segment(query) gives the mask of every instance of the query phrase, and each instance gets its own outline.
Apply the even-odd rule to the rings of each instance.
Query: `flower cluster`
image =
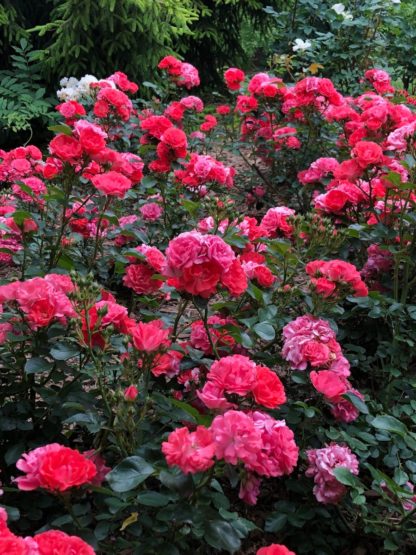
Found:
[[[68,319],[76,316],[73,306],[67,295],[74,290],[74,286],[71,280],[68,276],[57,274],[49,274],[42,278],[38,277],[22,282],[18,281],[12,282],[6,285],[0,286],[0,303],[11,305],[17,304],[18,308],[24,316],[25,320],[32,330],[36,330],[40,328],[48,326],[52,321],[58,321],[65,324]]]
[[[155,247],[150,247],[146,245],[141,245],[135,249],[139,257],[135,258],[130,254],[129,258],[132,263],[126,267],[123,283],[137,294],[150,294],[158,291],[163,284],[162,280],[153,278],[155,274],[160,274],[165,263],[165,258],[162,252]]]
[[[158,68],[166,71],[168,75],[172,78],[174,83],[179,87],[185,87],[186,89],[190,89],[194,87],[199,86],[200,82],[199,74],[197,69],[189,63],[183,62],[172,56],[167,56],[158,63]]]
[[[268,368],[264,366],[257,365],[246,356],[236,354],[222,358],[212,364],[207,376],[207,381],[202,390],[197,392],[199,397],[207,407],[223,411],[232,408],[236,408],[236,405],[228,401],[226,395],[236,395],[240,397],[244,397],[251,393],[256,403],[268,408],[276,408],[286,402],[286,397],[283,385],[277,375]]]
[[[170,434],[168,440],[162,444],[162,450],[166,457],[168,464],[180,466],[184,473],[193,473],[208,468],[214,464],[214,458],[232,465],[242,464],[247,471],[266,477],[279,477],[291,473],[297,464],[298,456],[298,448],[294,440],[293,432],[286,426],[285,422],[276,420],[264,413],[257,411],[247,413],[234,410],[229,410],[223,414],[216,416],[209,428],[199,427],[196,432],[190,433],[187,428],[180,428]]]
[[[336,335],[327,321],[315,317],[309,314],[298,317],[283,328],[283,334],[284,342],[282,352],[283,358],[288,361],[293,369],[301,370],[305,370],[309,365],[314,368],[325,368],[343,376],[349,376],[350,372],[350,366],[347,360],[342,354],[342,348],[336,340]]]
[[[306,475],[313,478],[315,484],[313,490],[314,495],[319,502],[327,504],[337,504],[346,493],[346,487],[336,479],[333,470],[337,468],[344,468],[350,471],[353,475],[358,475],[359,469],[359,463],[357,457],[348,447],[336,444],[332,444],[324,448],[308,450],[307,454],[309,466],[306,471]]]
[[[196,153],[192,153],[189,160],[183,169],[175,171],[175,176],[178,181],[188,188],[200,190],[204,186],[211,184],[215,184],[222,185],[229,189],[233,186],[233,178],[235,174],[235,169],[231,167],[226,167],[222,163],[207,155],[200,155]]]
[[[195,231],[182,233],[171,241],[166,251],[166,263],[163,272],[169,279],[168,283],[180,290],[195,296],[210,298],[217,290],[218,285],[222,285],[234,296],[240,295],[247,289],[247,282],[245,274],[231,247],[218,236],[214,235],[204,235]]]
[[[311,285],[316,293],[326,299],[340,299],[350,294],[356,297],[364,297],[368,295],[368,290],[359,273],[355,266],[342,260],[331,260],[329,261],[315,260],[308,263],[305,268],[308,275],[311,276]]]
[[[7,526],[7,515],[4,509],[0,507],[0,552],[4,554],[15,555],[96,555],[91,546],[76,536],[71,536],[63,532],[55,530],[46,531],[38,534],[33,537],[28,537],[22,538],[12,533]]]

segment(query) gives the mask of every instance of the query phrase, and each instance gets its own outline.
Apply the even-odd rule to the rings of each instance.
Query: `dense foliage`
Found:
[[[331,1],[301,0],[293,0],[279,4],[279,9],[270,7],[265,10],[275,19],[275,31],[269,38],[272,46],[269,51],[273,58],[273,62],[283,72],[303,72],[308,69],[311,73],[331,78],[345,93],[358,92],[358,82],[365,70],[377,65],[389,70],[395,79],[401,81],[406,88],[414,85],[414,62],[415,54],[414,31],[410,22],[415,18],[415,7],[414,2],[387,0],[347,0],[341,3]]]
[[[139,87],[119,71],[100,81],[90,76],[64,82],[58,92],[61,123],[52,127],[54,134],[44,154],[34,144],[1,152],[0,258],[2,265],[0,344],[0,460],[4,510],[0,510],[0,552],[21,554],[100,553],[179,554],[245,553],[249,549],[260,555],[414,552],[416,537],[415,391],[416,291],[416,129],[415,98],[394,88],[387,72],[367,69],[357,96],[343,96],[328,78],[306,77],[290,86],[271,74],[259,73],[248,79],[240,68],[228,68],[224,77],[233,102],[208,105],[188,91],[201,84],[197,68],[168,55],[159,64],[164,86],[147,83],[154,97],[134,100]]]

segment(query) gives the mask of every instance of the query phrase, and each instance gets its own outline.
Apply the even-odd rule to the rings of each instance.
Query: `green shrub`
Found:
[[[42,81],[37,60],[39,52],[31,50],[31,46],[26,39],[22,38],[18,46],[12,47],[15,53],[11,55],[11,70],[0,71],[0,143],[10,139],[10,132],[16,133],[30,131],[30,137],[33,133],[33,121],[38,120],[45,122],[53,106],[52,99],[47,99],[45,88],[41,85]]]

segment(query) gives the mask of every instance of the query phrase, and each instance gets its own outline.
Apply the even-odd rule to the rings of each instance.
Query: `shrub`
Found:
[[[67,84],[58,111],[62,118],[45,154],[32,145],[1,152],[0,175],[5,189],[1,204],[0,257],[6,270],[0,290],[1,454],[4,511],[0,511],[2,550],[59,552],[65,545],[78,553],[236,553],[249,547],[260,555],[329,554],[355,551],[413,553],[415,542],[415,355],[415,128],[414,99],[395,90],[386,71],[371,68],[363,77],[363,94],[345,98],[327,78],[307,77],[290,86],[272,75],[260,73],[247,80],[235,67],[225,78],[235,97],[231,105],[207,106],[192,93],[200,78],[196,68],[169,55],[158,63],[165,79],[152,100],[132,100],[138,88],[124,73]],[[282,165],[288,168],[291,188],[281,186]]]
[[[38,53],[32,50],[26,39],[21,39],[20,46],[13,47],[15,52],[12,56],[12,69],[0,71],[0,123],[4,136],[0,136],[0,145],[10,138],[10,133],[29,131],[29,142],[32,136],[34,125],[45,125],[49,118],[53,105],[53,101],[47,98],[45,89],[41,85],[41,77],[39,71],[39,65],[36,61]]]

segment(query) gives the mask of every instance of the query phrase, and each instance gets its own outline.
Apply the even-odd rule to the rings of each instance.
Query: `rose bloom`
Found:
[[[123,284],[131,289],[138,294],[152,294],[159,290],[163,284],[163,280],[153,279],[155,271],[150,265],[138,263],[127,266],[125,274],[123,278]]]
[[[140,211],[140,212],[142,216],[145,221],[156,221],[159,219],[163,212],[163,210],[159,204],[155,203],[148,203],[141,206]]]
[[[271,287],[277,279],[275,277],[269,268],[263,265],[259,265],[254,268],[254,277],[260,286],[265,287]]]
[[[39,488],[43,488],[52,491],[63,492],[75,486],[79,486],[90,483],[96,475],[97,471],[95,464],[76,450],[66,447],[60,445],[55,443],[41,447],[24,454],[17,462],[16,465],[19,470],[26,472],[26,476],[16,477],[16,482],[19,488],[24,491],[30,491]]]
[[[296,553],[292,551],[289,550],[286,546],[279,544],[271,544],[271,545],[264,547],[260,548],[257,552],[256,555],[296,555]]]
[[[179,466],[185,474],[192,473],[203,472],[210,468],[214,463],[215,445],[210,431],[203,426],[198,426],[195,432],[191,432],[185,427],[177,429],[170,433],[167,441],[162,443],[162,451],[166,458],[167,462],[170,466],[175,465]]]
[[[38,555],[95,555],[95,551],[86,542],[75,536],[70,536],[61,531],[54,530],[50,530],[34,536],[34,540],[38,548]]]
[[[255,411],[249,414],[261,439],[261,443],[260,448],[257,452],[255,459],[246,463],[248,469],[253,471],[260,475],[271,477],[276,477],[290,474],[294,469],[298,462],[299,449],[295,443],[293,431],[287,426],[283,420],[275,420],[267,414],[259,411]]]
[[[207,298],[215,294],[217,286],[220,280],[221,272],[218,263],[212,261],[208,261],[200,264],[196,264],[189,268],[185,268],[181,279],[178,288],[183,289],[193,295]]]
[[[346,486],[340,483],[335,477],[333,473],[333,469],[341,467],[348,469],[353,475],[358,475],[359,471],[359,462],[356,456],[348,447],[333,443],[325,448],[308,450],[306,453],[308,458],[309,465],[305,473],[309,477],[314,477],[314,484],[313,492],[318,502],[326,504],[337,504],[342,498],[347,490]]]
[[[331,190],[324,194],[325,195],[320,195],[325,206],[325,211],[336,212],[340,212],[348,201],[349,199],[348,195],[344,192],[340,190],[335,189],[331,189]]]
[[[91,180],[94,186],[105,195],[111,196],[115,196],[121,199],[124,198],[126,192],[131,188],[132,184],[131,180],[126,177],[120,173],[114,171],[110,171],[103,174],[99,174],[92,177]]]
[[[228,89],[234,91],[240,89],[241,85],[245,78],[245,73],[241,69],[237,68],[230,68],[225,71],[224,76],[225,81]]]
[[[227,288],[232,296],[238,296],[245,292],[248,286],[247,279],[246,275],[241,265],[240,261],[236,259],[232,263],[228,271],[224,273],[221,279],[222,284]]]
[[[171,75],[175,76],[179,76],[181,73],[183,63],[179,60],[173,56],[170,55],[165,57],[159,62],[158,67],[160,69],[165,70]]]
[[[96,154],[106,148],[106,143],[107,133],[99,126],[91,123],[85,120],[80,120],[75,123],[74,128],[75,132],[84,151],[91,155]]]
[[[338,402],[342,400],[341,396],[347,392],[350,389],[349,384],[345,377],[341,376],[330,370],[323,370],[317,372],[313,370],[310,374],[311,381],[316,390],[333,402]]]
[[[358,164],[363,168],[365,168],[371,165],[379,164],[383,159],[383,152],[381,147],[376,143],[369,141],[360,141],[356,143],[353,152],[357,159]]]
[[[80,158],[82,154],[82,147],[76,138],[64,134],[60,134],[55,137],[49,144],[49,149],[52,155],[56,156],[64,161],[72,162]]]
[[[230,106],[226,105],[218,105],[216,109],[216,113],[220,115],[228,115],[231,111],[231,110]]]
[[[310,340],[312,341],[307,342],[303,349],[303,356],[312,366],[317,367],[323,366],[329,362],[330,358],[331,352],[328,346],[320,341]]]
[[[282,206],[269,209],[261,220],[261,225],[266,231],[269,237],[273,238],[282,235],[285,237],[290,237],[293,232],[293,226],[288,223],[287,219],[295,215],[295,210]]]
[[[125,389],[124,392],[124,398],[126,401],[133,402],[135,401],[138,395],[138,390],[136,386],[132,385],[131,385]]]
[[[213,421],[210,428],[216,448],[215,455],[219,460],[224,459],[226,462],[234,465],[241,461],[246,464],[255,462],[257,456],[262,444],[261,435],[256,428],[251,417],[240,411],[230,410],[222,415],[216,416]]]
[[[259,404],[271,409],[274,409],[286,402],[286,397],[284,387],[278,376],[267,367],[257,365],[256,370],[256,382],[252,391],[256,402]]]
[[[255,110],[258,108],[258,103],[257,99],[251,96],[241,95],[237,96],[237,101],[235,110],[240,112],[244,114]]]
[[[247,504],[251,505],[255,505],[260,491],[261,480],[252,473],[249,473],[241,480],[239,494],[239,498]]]
[[[213,363],[207,376],[208,380],[213,382],[228,393],[234,393],[241,396],[246,395],[255,385],[257,374],[256,364],[247,357],[242,355],[233,355],[224,357]]]
[[[160,320],[155,320],[148,323],[139,322],[138,324],[131,329],[131,333],[134,347],[140,351],[143,351],[147,353],[152,353],[158,351],[160,348],[168,345],[169,330],[163,328],[163,322]]]

